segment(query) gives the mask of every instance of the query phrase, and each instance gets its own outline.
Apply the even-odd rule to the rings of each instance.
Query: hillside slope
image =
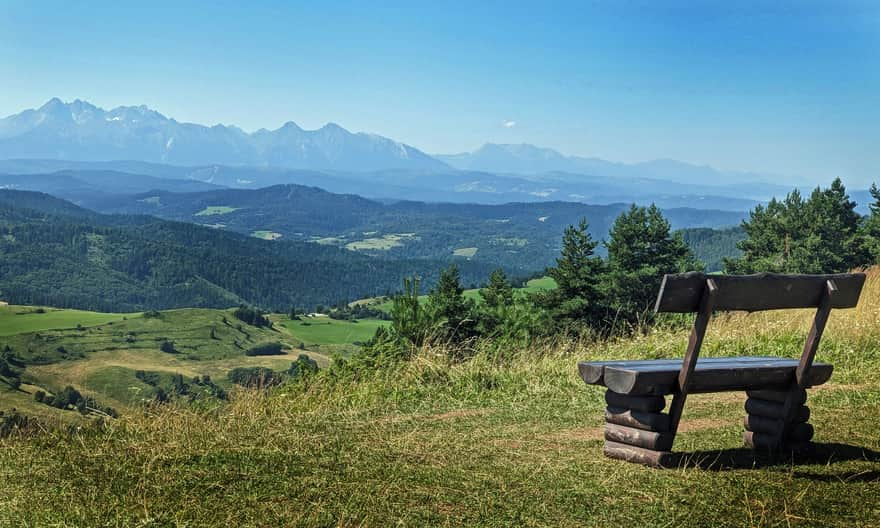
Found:
[[[144,216],[103,216],[43,194],[0,190],[0,278],[0,298],[7,302],[121,312],[179,307],[229,307],[244,302],[286,311],[292,306],[310,308],[318,304],[333,304],[397,291],[405,276],[420,275],[430,285],[449,260],[397,260],[377,259],[340,248],[302,242],[269,242],[196,225],[164,221]],[[463,261],[462,272],[470,283],[481,281],[492,271],[490,266]]]
[[[153,192],[126,197],[103,197],[83,203],[105,213],[147,214],[178,221],[206,224],[244,234],[275,232],[284,240],[308,240],[337,245],[375,256],[391,258],[423,258],[441,260],[455,256],[519,271],[524,274],[537,272],[552,264],[558,254],[562,231],[585,217],[589,222],[591,234],[597,241],[605,238],[615,218],[628,208],[628,204],[593,205],[571,202],[512,203],[493,205],[404,201],[382,203],[355,195],[331,193],[318,188],[296,185],[279,185],[256,190],[226,189],[192,193]],[[675,229],[697,227],[726,227],[738,225],[747,213],[689,208],[668,208],[663,211]]]
[[[687,338],[687,328],[657,330],[634,339],[602,343],[559,343],[508,353],[504,362],[484,353],[465,363],[448,364],[431,348],[400,368],[362,371],[356,378],[323,376],[271,392],[241,392],[220,412],[163,408],[114,421],[106,430],[75,433],[42,432],[0,440],[0,473],[36,478],[10,478],[0,490],[0,522],[37,525],[168,524],[280,525],[633,526],[878,526],[880,510],[876,489],[880,473],[880,431],[876,426],[880,396],[880,275],[873,271],[858,309],[834,312],[818,356],[836,366],[832,381],[809,395],[818,446],[813,457],[779,461],[758,457],[744,466],[729,463],[740,451],[744,394],[696,395],[689,400],[676,449],[694,454],[687,468],[660,471],[605,458],[601,454],[604,400],[600,389],[585,386],[576,373],[576,360],[679,356]],[[721,315],[709,329],[704,355],[724,356],[748,353],[798,357],[812,313],[808,311]]]

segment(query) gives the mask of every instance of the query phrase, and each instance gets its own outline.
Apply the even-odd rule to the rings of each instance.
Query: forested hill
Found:
[[[225,189],[191,193],[158,191],[128,196],[97,196],[81,204],[104,213],[147,214],[171,220],[203,224],[238,233],[343,246],[358,252],[391,259],[412,258],[443,260],[453,257],[492,264],[527,274],[538,272],[551,265],[558,254],[562,230],[586,217],[590,233],[597,240],[604,239],[615,219],[628,208],[628,204],[591,205],[573,202],[538,202],[495,205],[401,201],[384,203],[355,195],[331,193],[318,188],[298,185],[278,185],[257,190]],[[683,208],[670,208],[663,211],[674,229],[697,227],[728,227],[738,225],[747,213]]]
[[[192,224],[172,222],[143,216],[102,216],[41,193],[1,190],[0,199],[0,300],[21,304],[38,304],[106,311],[131,311],[180,307],[226,307],[244,302],[268,308],[288,309],[292,306],[307,308],[320,304],[330,304],[397,291],[404,276],[419,275],[428,286],[448,262],[437,260],[377,259],[340,248],[303,242],[271,242]],[[486,279],[492,267],[466,261],[460,263],[463,280],[472,284]]]

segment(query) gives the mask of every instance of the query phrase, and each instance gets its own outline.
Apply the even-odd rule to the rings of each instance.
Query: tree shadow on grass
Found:
[[[745,448],[700,451],[689,453],[679,453],[673,467],[702,469],[709,471],[723,471],[743,469],[757,469],[774,466],[827,466],[838,462],[853,461],[863,461],[880,463],[880,452],[868,448],[836,443],[815,443],[805,450],[799,452],[773,453]],[[852,471],[836,474],[814,474],[809,472],[795,471],[792,476],[820,481],[867,482],[880,482],[880,469],[866,471]]]

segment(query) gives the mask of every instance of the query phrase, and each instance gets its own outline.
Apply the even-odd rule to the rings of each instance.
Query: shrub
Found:
[[[227,375],[228,379],[232,382],[250,388],[267,388],[279,384],[284,380],[283,375],[265,367],[238,367],[230,371]]]
[[[270,327],[271,323],[269,320],[260,310],[244,306],[241,306],[233,312],[233,316],[242,321],[252,326],[261,327]]]
[[[284,353],[282,344],[278,342],[272,342],[266,343],[259,344],[249,349],[245,353],[246,356],[260,356],[279,355],[283,355]]]

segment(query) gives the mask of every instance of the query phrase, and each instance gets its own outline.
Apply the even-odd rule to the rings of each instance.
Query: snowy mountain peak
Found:
[[[80,99],[67,103],[54,98],[36,110],[27,110],[0,120],[0,159],[29,158],[92,161],[131,160],[187,165],[249,165],[294,168],[372,171],[387,169],[449,169],[446,164],[414,148],[380,136],[352,133],[336,123],[328,123],[317,130],[305,131],[291,120],[275,131],[262,129],[250,134],[234,126],[218,124],[209,127],[191,123],[180,123],[146,106],[121,106],[107,111]]]

